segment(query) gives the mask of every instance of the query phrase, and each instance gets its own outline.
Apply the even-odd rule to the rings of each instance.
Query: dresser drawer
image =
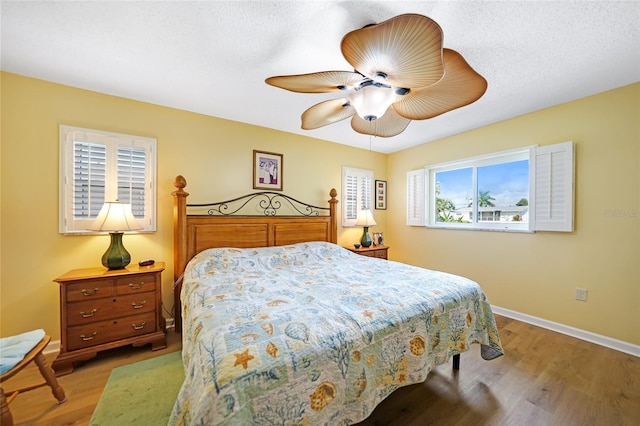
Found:
[[[81,325],[67,328],[66,350],[75,350],[121,339],[138,336],[156,331],[156,315],[154,311],[149,313],[116,319],[97,322],[85,325]]]
[[[155,290],[156,280],[156,274],[141,274],[118,278],[115,285],[115,295],[125,295],[144,292],[153,291]]]
[[[66,306],[66,313],[67,325],[71,326],[96,322],[114,318],[119,318],[154,311],[156,294],[155,292],[146,292],[138,294],[120,296],[69,303]]]
[[[66,298],[67,302],[73,302],[91,299],[96,299],[104,297],[110,297],[113,293],[113,289],[114,279],[95,279],[88,281],[83,281],[66,285]]]

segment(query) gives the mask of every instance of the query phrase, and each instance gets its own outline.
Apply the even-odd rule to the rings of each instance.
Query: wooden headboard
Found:
[[[181,331],[181,306],[180,301],[181,277],[188,262],[198,253],[208,248],[227,247],[243,248],[277,246],[310,241],[324,241],[337,243],[337,193],[335,189],[331,189],[327,207],[320,207],[301,202],[282,193],[264,191],[251,193],[228,201],[202,204],[187,204],[186,179],[180,175],[175,178],[174,185],[177,189],[172,193],[174,200],[174,301],[175,330]],[[187,214],[187,207],[207,212],[198,214]]]

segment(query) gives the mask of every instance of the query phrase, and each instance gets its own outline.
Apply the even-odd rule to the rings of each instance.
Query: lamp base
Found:
[[[363,234],[361,239],[361,243],[362,247],[370,247],[372,243],[372,240],[368,233],[368,227],[364,227]]]
[[[110,232],[111,241],[109,247],[102,257],[102,265],[111,270],[116,270],[123,269],[130,263],[131,259],[129,252],[124,247],[122,241],[123,232]]]

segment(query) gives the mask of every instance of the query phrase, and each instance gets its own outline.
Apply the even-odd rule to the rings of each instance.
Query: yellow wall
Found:
[[[326,207],[331,187],[341,191],[342,165],[373,170],[377,179],[386,179],[386,155],[306,137],[77,89],[7,73],[1,73],[1,227],[0,335],[10,335],[36,328],[45,328],[54,340],[59,338],[59,288],[52,280],[70,269],[99,266],[101,257],[108,245],[108,236],[64,236],[58,233],[58,130],[60,124],[152,137],[158,139],[158,232],[151,234],[125,235],[124,242],[134,262],[147,258],[167,261],[167,269],[163,277],[164,303],[171,310],[173,269],[172,196],[174,176],[182,173],[188,181],[189,203],[219,201],[252,192],[252,150],[256,149],[283,154],[283,182],[285,192],[295,199]],[[339,229],[339,242],[347,244],[359,239],[361,229]],[[382,231],[386,222],[386,211],[376,211],[376,218]]]
[[[301,200],[324,205],[331,187],[340,190],[342,165],[374,170],[376,179],[388,179],[388,211],[374,211],[378,226],[370,230],[384,232],[391,259],[468,276],[481,284],[494,305],[640,345],[640,219],[639,215],[607,216],[606,211],[640,212],[640,83],[461,134],[387,156],[324,141],[63,86],[1,72],[0,257],[0,335],[8,335],[35,328],[45,328],[55,339],[59,338],[58,286],[51,280],[72,268],[98,266],[109,239],[105,236],[63,236],[58,233],[58,124],[63,124],[152,137],[158,139],[158,231],[152,234],[126,235],[123,239],[135,262],[145,257],[168,262],[163,279],[165,308],[172,307],[172,182],[177,173],[186,176],[191,203],[221,200],[252,191],[252,149],[284,153],[284,192]],[[438,230],[405,226],[405,172],[430,164],[534,144],[545,145],[570,140],[577,142],[576,229],[573,233],[547,233],[525,234]],[[360,238],[360,229],[339,229],[339,243],[347,245]],[[589,289],[588,303],[573,300],[575,286]]]
[[[640,345],[640,84],[635,84],[450,137],[388,156],[389,201],[388,231],[385,235],[392,257],[413,264],[466,276],[481,283],[493,305]],[[536,144],[547,145],[571,140],[576,143],[576,196],[575,231],[571,233],[542,232],[533,234],[431,229],[405,226],[406,172],[430,164]],[[575,287],[588,289],[587,303],[575,300]]]

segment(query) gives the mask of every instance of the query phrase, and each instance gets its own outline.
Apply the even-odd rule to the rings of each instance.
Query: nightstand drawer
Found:
[[[364,251],[360,252],[358,252],[356,253],[362,256],[371,257],[377,257],[373,251]]]
[[[141,275],[134,275],[116,279],[115,294],[120,295],[125,295],[134,293],[138,293],[150,291],[154,291],[156,282],[154,274],[145,274]]]
[[[145,334],[156,331],[156,318],[155,311],[145,314],[98,322],[67,328],[67,346],[66,350],[74,350],[126,338]]]
[[[389,247],[381,245],[373,245],[369,247],[360,247],[357,249],[354,247],[343,247],[348,250],[359,255],[368,257],[372,257],[382,259],[388,259],[388,251]]]
[[[66,298],[67,302],[72,302],[81,301],[89,299],[94,299],[111,296],[113,293],[113,289],[114,279],[102,279],[98,280],[84,281],[66,285]]]
[[[81,302],[68,303],[66,307],[66,312],[67,324],[71,326],[96,322],[109,319],[129,316],[147,312],[151,312],[155,310],[155,292],[146,292],[138,294],[83,301]]]

